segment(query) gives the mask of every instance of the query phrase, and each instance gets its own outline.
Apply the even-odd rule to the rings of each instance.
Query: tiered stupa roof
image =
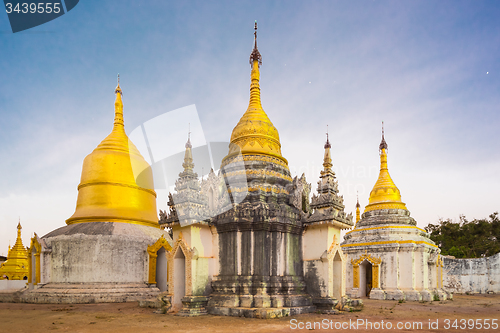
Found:
[[[278,131],[272,123],[262,107],[259,81],[260,79],[260,73],[259,69],[262,62],[262,57],[257,47],[257,25],[255,22],[254,43],[254,47],[250,56],[250,65],[252,66],[251,75],[250,98],[249,104],[247,109],[232,132],[230,150],[227,158],[240,152],[243,155],[267,155],[277,157],[287,165],[287,160],[281,156],[281,146]]]
[[[19,280],[27,279],[28,271],[28,253],[27,249],[23,246],[21,236],[21,231],[22,227],[19,221],[17,228],[17,238],[15,243],[13,247],[9,249],[7,259],[0,267],[0,279]]]
[[[401,201],[401,195],[399,190],[392,179],[389,173],[387,163],[387,152],[388,146],[384,137],[384,132],[382,128],[382,139],[379,146],[380,154],[380,171],[378,179],[373,188],[370,194],[369,203],[365,208],[365,212],[383,209],[407,209],[405,204]]]

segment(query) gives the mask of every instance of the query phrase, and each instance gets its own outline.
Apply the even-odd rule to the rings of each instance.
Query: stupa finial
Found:
[[[120,76],[118,72],[117,77],[117,86],[115,90],[115,94],[120,93],[122,96],[122,91],[119,84],[120,82]]]
[[[117,76],[117,86],[115,89],[116,98],[115,101],[115,112],[114,127],[113,131],[117,130],[124,131],[123,107],[122,96],[122,92],[121,88],[119,84],[119,73]]]
[[[254,66],[253,65],[253,64],[256,60],[258,62],[258,66],[262,65],[262,57],[257,47],[257,21],[255,21],[254,30],[254,46],[252,52],[250,56],[250,65]]]
[[[384,123],[382,120],[382,138],[381,142],[379,146],[379,150],[382,151],[382,149],[383,149],[387,150],[388,146],[385,140],[384,135]]]
[[[328,124],[327,126],[327,130],[326,135],[327,139],[324,147],[325,149],[327,148],[331,148],[331,145],[329,141]]]
[[[356,224],[360,219],[360,211],[359,196],[357,191],[357,196],[356,213]]]
[[[191,135],[190,128],[190,123],[188,123],[188,141],[186,143],[185,148],[192,148],[192,145],[190,141],[190,133]]]

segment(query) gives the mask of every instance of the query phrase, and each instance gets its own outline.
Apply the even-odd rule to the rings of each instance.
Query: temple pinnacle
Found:
[[[117,86],[115,90],[115,94],[120,93],[122,96],[123,94],[119,84],[120,82],[120,77],[118,72],[117,77]]]
[[[262,57],[257,47],[257,21],[255,21],[254,30],[254,46],[252,52],[250,56],[250,65],[254,66],[253,65],[253,64],[256,60],[258,62],[258,66],[262,65]]]
[[[360,219],[360,210],[359,197],[357,193],[357,197],[356,212],[356,224]]]
[[[331,148],[331,145],[329,141],[328,124],[327,126],[327,130],[326,134],[327,138],[324,148],[326,149],[327,148]]]
[[[381,142],[379,146],[379,150],[382,151],[382,149],[386,149],[387,151],[388,147],[388,146],[385,140],[384,135],[384,124],[382,120],[382,138]]]
[[[384,131],[382,126],[382,140],[379,147],[380,151],[380,170],[379,177],[372,190],[370,193],[369,202],[365,208],[365,212],[370,211],[384,209],[406,209],[405,205],[401,200],[401,195],[399,190],[394,183],[389,173],[387,163],[387,144],[384,137]]]
[[[185,148],[192,148],[192,145],[190,141],[190,133],[191,135],[190,128],[190,123],[188,126],[189,130],[188,128],[188,141],[186,143]]]

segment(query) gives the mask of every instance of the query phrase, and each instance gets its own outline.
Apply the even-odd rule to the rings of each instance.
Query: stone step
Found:
[[[272,308],[249,308],[235,307],[231,308],[227,307],[207,307],[208,313],[214,315],[241,317],[251,318],[268,319],[286,317],[294,315],[314,312],[317,308],[314,306],[304,306],[300,307],[294,307]]]
[[[104,289],[125,288],[144,288],[148,289],[149,288],[146,284],[140,283],[47,283],[49,284],[38,285],[42,288],[47,289],[47,288],[54,289]]]
[[[49,283],[51,284],[41,285],[37,288],[26,292],[21,296],[21,301],[29,303],[93,303],[116,302],[123,302],[140,301],[146,299],[156,298],[160,293],[159,289],[155,287],[150,288],[145,284],[131,284],[93,283],[87,284]]]

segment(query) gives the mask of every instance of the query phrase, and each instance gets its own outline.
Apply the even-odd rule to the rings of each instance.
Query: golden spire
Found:
[[[238,154],[240,150],[242,155],[270,155],[278,158],[287,164],[286,159],[282,157],[278,131],[274,126],[263,109],[261,103],[259,79],[260,75],[259,68],[262,63],[262,57],[257,47],[257,22],[255,22],[254,43],[254,47],[250,56],[250,63],[252,67],[251,74],[250,99],[248,108],[232,132],[229,154],[225,159],[229,157]]]
[[[125,132],[124,124],[123,109],[122,95],[123,95],[121,88],[119,84],[119,73],[118,75],[117,82],[117,86],[114,92],[116,96],[114,105],[115,107],[115,111],[113,127],[112,132],[100,143],[96,149],[97,150],[103,149],[104,150],[118,150],[131,153],[140,156],[140,153],[135,146],[129,141],[128,137]]]
[[[383,122],[382,125],[382,139],[379,147],[381,164],[380,169],[379,177],[370,194],[369,203],[365,208],[365,212],[370,211],[384,209],[407,209],[405,204],[401,200],[401,195],[399,190],[394,183],[389,174],[387,164],[387,150],[388,146],[385,140],[384,135]]]
[[[17,227],[17,238],[15,243],[13,247],[9,249],[7,259],[0,267],[0,279],[6,277],[10,280],[18,280],[27,279],[28,271],[28,253],[25,247],[23,246],[21,236],[21,230],[22,228],[19,220]]]
[[[84,160],[80,185],[78,187],[78,196],[76,210],[72,217],[66,220],[67,224],[90,222],[121,222],[148,225],[159,228],[156,206],[156,197],[151,169],[138,150],[125,133],[123,115],[122,91],[119,84],[119,75],[118,82],[115,92],[116,93],[113,130]]]
[[[356,213],[356,224],[360,219],[360,211],[359,196],[357,195]]]

